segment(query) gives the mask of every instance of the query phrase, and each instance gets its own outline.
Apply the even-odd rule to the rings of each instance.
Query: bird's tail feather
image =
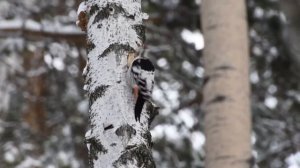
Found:
[[[145,100],[141,94],[140,92],[139,92],[137,100],[135,106],[135,117],[136,121],[139,121],[140,123],[140,118],[141,114],[145,101]]]

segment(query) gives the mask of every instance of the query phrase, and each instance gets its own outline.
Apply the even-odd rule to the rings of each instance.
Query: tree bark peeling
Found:
[[[89,14],[89,20],[87,28],[88,46],[88,55],[87,64],[83,74],[85,77],[86,84],[84,88],[87,91],[90,98],[90,109],[89,107],[91,130],[87,132],[86,137],[90,155],[90,166],[97,168],[116,168],[126,167],[135,168],[139,167],[154,168],[155,166],[151,153],[151,135],[149,131],[149,126],[157,111],[155,108],[148,108],[150,105],[145,106],[143,110],[140,123],[135,121],[134,114],[134,108],[135,100],[131,89],[126,80],[127,66],[127,57],[129,53],[137,53],[143,45],[145,38],[145,29],[143,25],[143,20],[148,16],[141,11],[141,0],[87,0],[86,3],[90,7]]]
[[[94,92],[92,92],[89,96],[89,104],[92,105],[96,99],[97,100],[99,98],[100,98],[104,95],[106,91],[109,87],[108,85],[103,85],[98,87],[97,87]]]

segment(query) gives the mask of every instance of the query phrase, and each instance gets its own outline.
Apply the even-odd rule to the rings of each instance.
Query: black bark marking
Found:
[[[219,95],[215,96],[212,100],[208,101],[207,105],[215,104],[216,103],[220,103],[226,100],[228,98],[226,96],[222,95]]]
[[[142,134],[142,137],[147,141],[147,145],[150,147],[154,146],[153,145],[152,138],[150,131],[146,131],[148,132]]]
[[[93,161],[94,161],[92,157],[91,156],[90,150],[88,153],[88,162],[89,168],[94,168],[94,164]]]
[[[256,160],[254,156],[249,157],[246,161],[249,165],[251,167],[249,168],[253,168],[256,164]]]
[[[106,131],[110,129],[113,129],[115,127],[111,124],[103,129],[105,130],[103,131]]]
[[[103,96],[103,95],[107,90],[109,87],[108,85],[104,85],[97,87],[94,92],[90,94],[89,98],[89,102],[90,106],[94,103],[94,101]]]
[[[101,20],[103,20],[109,18],[111,16],[116,16],[120,14],[122,14],[126,17],[132,19],[132,16],[135,16],[133,15],[126,14],[125,9],[124,11],[123,7],[118,4],[114,3],[109,3],[111,4],[107,4],[107,6],[101,9],[98,8],[97,13],[97,14],[94,19],[93,22],[93,24],[99,22]],[[93,13],[91,11],[91,15],[92,14],[96,13],[95,12],[93,9]]]
[[[216,74],[212,74],[214,75],[208,75],[203,78],[202,88],[203,86],[204,88],[206,84],[207,85],[212,79],[220,77],[222,75]]]
[[[112,43],[114,44],[110,44],[108,48],[105,49],[101,55],[99,55],[98,59],[102,58],[106,56],[107,56],[107,54],[114,51],[115,52],[120,52],[118,51],[124,50],[128,52],[134,52],[135,50],[128,44]]]
[[[89,86],[92,80],[91,78],[88,78],[85,83],[87,83],[85,84]],[[88,65],[88,67],[89,67],[89,66]]]
[[[203,87],[210,81],[210,77],[208,76],[204,76],[202,85]]]
[[[94,15],[98,10],[99,12],[99,8],[98,5],[94,5],[92,6],[91,7],[90,12],[90,16]]]
[[[136,147],[129,150],[123,151],[122,154],[119,159],[114,162],[113,164],[114,168],[117,168],[123,165],[125,166],[132,163],[135,159],[137,162],[137,167],[154,168],[156,168],[153,158],[151,153],[145,144],[143,144],[141,145]]]
[[[113,143],[109,146],[113,147],[117,145],[116,143]]]
[[[98,30],[99,29],[102,28],[102,24],[101,23],[97,25]]]
[[[107,19],[108,18],[110,14],[109,5],[107,5],[107,6],[101,9],[101,11],[98,7],[97,13],[94,19],[92,24],[94,24],[100,21],[101,20]]]
[[[133,127],[128,124],[126,125],[124,125],[118,128],[115,133],[116,133],[117,136],[128,136],[130,140],[131,138],[132,137],[136,135],[136,131]]]
[[[114,14],[115,11],[113,7],[112,6],[108,8],[110,14]]]
[[[94,43],[90,41],[87,43],[87,49],[86,47],[87,54],[90,54],[88,53],[96,47]]]
[[[135,15],[129,15],[128,18],[134,20],[135,20]]]
[[[244,162],[249,165],[250,168],[253,168],[255,166],[256,162],[255,158],[252,156],[245,159],[242,159],[234,161],[233,164],[239,164]]]
[[[89,126],[90,124],[91,128],[94,128],[96,125],[96,123],[91,121],[93,120],[92,119],[95,117],[96,113],[94,112],[93,114],[91,109],[90,107],[88,111],[89,115],[88,114],[89,118]]]
[[[134,25],[133,28],[135,30],[137,34],[139,39],[144,43],[146,39],[145,32],[146,29],[144,25],[140,24],[138,25]]]
[[[234,70],[235,68],[231,66],[227,65],[223,65],[215,68],[216,71],[222,70],[226,71],[224,70]]]
[[[100,141],[101,140],[98,140],[94,137],[90,138],[85,140],[86,144],[90,144],[89,156],[90,160],[98,160],[98,158],[97,154],[100,153],[106,154],[107,153],[107,149],[105,149],[105,148]]]

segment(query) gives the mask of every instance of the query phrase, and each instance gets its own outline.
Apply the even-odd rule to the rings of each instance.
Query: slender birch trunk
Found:
[[[143,110],[140,123],[135,121],[134,114],[134,97],[132,93],[132,89],[128,86],[126,79],[127,65],[127,58],[130,53],[136,53],[143,44],[145,37],[145,29],[141,22],[148,16],[141,11],[141,0],[87,0],[85,4],[89,7],[87,13],[89,16],[87,27],[87,36],[88,40],[87,45],[88,58],[86,67],[83,74],[85,76],[86,84],[84,88],[88,93],[89,99],[89,111],[91,128],[86,135],[86,139],[89,150],[90,158],[90,166],[96,168],[118,168],[122,167],[127,168],[154,168],[155,166],[151,152],[151,135],[149,131],[150,120],[151,114],[150,105],[145,106]]]
[[[251,118],[250,111],[248,70],[249,64],[248,45],[245,0],[229,0],[225,1],[213,0],[204,0],[201,7],[202,17],[202,22],[205,40],[204,59],[205,72],[206,77],[204,83],[204,95],[203,108],[205,115],[206,154],[205,168],[249,168],[251,159]]]

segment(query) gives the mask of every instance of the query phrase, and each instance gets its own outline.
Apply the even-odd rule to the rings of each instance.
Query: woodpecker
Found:
[[[128,75],[129,83],[132,87],[134,96],[136,101],[134,110],[135,114],[135,120],[140,122],[140,118],[143,107],[146,101],[151,102],[151,98],[152,92],[154,85],[154,76],[155,70],[154,66],[150,60],[144,56],[144,55],[146,51],[144,50],[135,58],[128,59],[129,63],[129,68],[127,73]]]

